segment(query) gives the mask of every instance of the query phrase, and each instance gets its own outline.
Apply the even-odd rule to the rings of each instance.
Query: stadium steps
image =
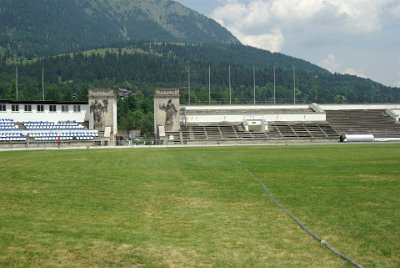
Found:
[[[317,122],[304,123],[302,122],[271,122],[269,128],[270,128],[268,134],[271,139],[283,139],[287,138],[292,139],[338,139],[339,135],[329,124]]]
[[[168,137],[173,136],[173,138],[168,140],[168,143],[173,144],[187,144],[193,142],[217,142],[222,141],[243,142],[250,141],[296,139],[300,140],[305,139],[338,139],[339,135],[332,127],[325,123],[317,122],[306,123],[302,122],[271,122],[270,124],[269,131],[261,132],[252,132],[246,131],[242,124],[209,124],[189,125],[181,129],[185,129],[178,132],[167,132]]]
[[[326,111],[327,117],[327,121],[338,133],[355,134],[371,134],[379,138],[400,138],[400,125],[395,122],[391,117],[386,114],[385,110],[350,110],[330,111]]]

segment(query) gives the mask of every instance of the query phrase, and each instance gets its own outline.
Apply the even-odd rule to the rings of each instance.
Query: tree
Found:
[[[144,116],[143,117],[140,123],[140,127],[142,134],[144,134],[148,136],[153,134],[154,130],[154,126],[153,121],[154,118],[153,113],[149,112]]]

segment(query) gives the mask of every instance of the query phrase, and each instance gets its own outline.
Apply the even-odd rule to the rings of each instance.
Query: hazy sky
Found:
[[[332,72],[347,73],[369,78],[389,86],[400,86],[400,0],[176,0],[184,5],[214,19],[228,29],[244,44],[282,53],[304,59],[327,69]]]

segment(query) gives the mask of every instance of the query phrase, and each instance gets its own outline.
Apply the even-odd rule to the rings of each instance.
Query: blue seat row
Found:
[[[0,123],[4,122],[8,123],[6,122],[12,123],[15,121],[12,119],[4,118],[0,118]]]
[[[25,141],[26,139],[26,137],[20,132],[1,132],[0,135],[0,141]]]
[[[28,132],[28,135],[36,140],[59,140],[57,139],[64,140],[92,140],[99,135],[97,130],[83,130],[85,131],[73,132],[59,132],[55,131],[47,132],[33,132],[35,131]]]
[[[0,130],[5,131],[15,130],[19,130],[20,129],[16,126],[6,126],[0,125]]]
[[[83,130],[85,127],[75,122],[66,122],[62,123],[46,122],[41,121],[39,122],[33,122],[29,121],[24,123],[24,126],[29,130],[73,130],[71,129]]]

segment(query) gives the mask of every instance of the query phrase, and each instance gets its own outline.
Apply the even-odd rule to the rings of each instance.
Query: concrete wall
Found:
[[[186,116],[186,123],[210,123],[231,122],[231,123],[254,119],[257,120],[264,120],[268,122],[278,121],[289,122],[305,122],[326,121],[326,113],[318,113],[296,114],[292,114],[286,113],[284,114],[269,114],[247,115],[237,115],[233,114],[219,115],[212,115],[214,114],[206,115]]]
[[[324,110],[377,110],[396,109],[400,109],[400,104],[319,104],[319,108],[320,107]]]
[[[255,105],[233,105],[229,106],[184,106],[185,113],[191,113],[185,116],[185,123],[213,123],[228,122],[233,123],[242,122],[246,120],[264,120],[268,122],[276,121],[291,122],[295,121],[299,122],[320,121],[326,121],[326,116],[325,112],[320,112],[318,107],[312,107],[309,105],[261,105],[263,106]],[[295,110],[307,110],[310,109],[310,112],[300,112]],[[238,111],[245,111],[247,114],[239,113],[234,113]],[[195,111],[199,111],[198,115]],[[282,112],[283,109],[286,112]],[[316,110],[318,112],[312,112]],[[210,111],[208,113],[204,111]],[[292,113],[289,111],[293,110]]]
[[[62,121],[75,121],[79,123],[82,123],[89,120],[89,116],[88,105],[84,105],[80,104],[80,112],[74,112],[73,104],[68,104],[68,112],[62,112],[62,105],[57,103],[56,108],[57,112],[49,112],[49,104],[43,104],[44,108],[44,112],[37,112],[37,104],[28,104],[32,106],[32,111],[26,112],[24,110],[24,104],[16,104],[6,103],[6,112],[0,112],[0,118],[5,118],[12,119],[16,122],[37,121],[43,121],[54,122],[54,123]],[[13,112],[12,109],[12,105],[19,105],[19,111]]]

